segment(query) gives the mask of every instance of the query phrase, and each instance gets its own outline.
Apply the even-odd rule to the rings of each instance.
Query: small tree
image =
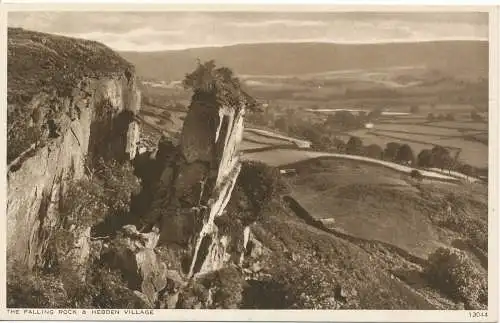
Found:
[[[391,161],[395,160],[397,152],[401,146],[401,144],[395,142],[391,142],[386,145],[386,147],[383,153],[384,159]]]
[[[335,148],[336,150],[341,152],[345,151],[346,147],[346,143],[342,140],[336,137],[333,140],[332,144]]]
[[[365,156],[373,158],[380,159],[383,157],[383,150],[380,146],[375,144],[372,144],[367,146],[363,149],[364,151]]]
[[[454,115],[452,113],[448,113],[445,117],[446,120],[449,121],[454,121],[455,119]]]
[[[325,134],[321,136],[318,143],[317,144],[318,148],[322,149],[323,150],[330,150],[333,146],[332,140],[331,140],[330,136]]]
[[[471,114],[471,120],[475,122],[479,122],[483,121],[483,119],[481,115],[477,112],[476,111],[472,111]]]
[[[361,152],[363,145],[362,139],[356,136],[351,136],[346,146],[346,149],[347,153],[352,154],[357,154]]]
[[[414,105],[410,107],[410,111],[412,114],[416,114],[420,112],[420,107],[418,105]]]
[[[433,166],[436,167],[440,168],[442,170],[449,167],[452,164],[453,160],[448,150],[445,148],[441,146],[436,146],[431,150],[432,156]]]
[[[430,121],[434,121],[436,118],[434,114],[433,113],[429,113],[427,116],[427,120]]]
[[[316,127],[307,125],[305,125],[305,124],[301,126],[302,130],[301,136],[306,139],[311,141],[314,145],[319,146],[321,146],[321,140],[322,134],[321,130]]]
[[[348,111],[339,111],[334,114],[329,116],[328,117],[325,122],[326,127],[327,126],[340,127],[344,129],[349,129],[359,127],[360,123],[360,119],[358,119],[355,115]]]
[[[287,120],[283,117],[279,117],[274,123],[274,126],[278,129],[287,133],[288,133],[288,124]]]
[[[412,178],[417,180],[420,181],[423,179],[423,176],[421,172],[417,170],[416,171],[415,169],[410,172],[410,175]]]
[[[433,155],[431,150],[429,149],[424,149],[418,154],[417,161],[417,165],[420,167],[433,167]]]
[[[378,118],[382,115],[383,109],[381,108],[374,108],[368,115],[368,119],[370,120],[374,120]]]
[[[474,176],[474,169],[471,165],[467,164],[463,164],[459,167],[459,171],[464,174],[468,176]]]
[[[415,160],[414,154],[411,148],[408,144],[403,144],[398,150],[396,154],[395,159],[397,162],[401,162],[411,164],[413,164]]]

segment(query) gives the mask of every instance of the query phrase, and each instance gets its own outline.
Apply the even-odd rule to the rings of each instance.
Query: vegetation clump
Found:
[[[100,158],[92,169],[89,177],[70,184],[62,203],[61,212],[67,225],[75,224],[82,227],[95,225],[101,221],[108,215],[118,215],[123,214],[129,211],[130,204],[132,195],[138,192],[140,185],[139,181],[133,172],[133,167],[128,163],[118,163],[116,160],[106,161]]]
[[[243,163],[238,179],[237,185],[240,185],[242,190],[247,197],[253,213],[258,220],[265,210],[269,208],[273,199],[277,197],[283,184],[280,180],[280,175],[278,169],[269,166],[261,162],[249,161]]]
[[[16,264],[8,266],[6,286],[7,288],[7,308],[61,308],[68,307],[67,300],[67,294],[58,275],[44,275],[37,272],[30,272],[25,268]]]
[[[61,36],[26,30],[19,28],[9,28],[8,33],[9,38],[8,51],[8,104],[27,104],[35,94],[42,92],[50,94],[55,90],[57,95],[62,97],[71,95],[71,90],[85,77],[98,77],[104,75],[125,73],[125,71],[134,69],[132,65],[108,47],[98,42]]]
[[[94,273],[89,282],[88,289],[93,292],[91,307],[98,308],[148,308],[147,304],[131,290],[127,286],[120,273],[105,267],[99,267]]]
[[[410,172],[410,176],[414,179],[418,180],[422,180],[423,178],[423,176],[421,172],[417,170],[416,171],[415,169]]]
[[[236,309],[241,306],[243,299],[243,294],[246,283],[240,271],[232,267],[227,267],[206,275],[202,279],[202,284],[212,290],[212,299],[213,303],[211,305],[212,308],[227,309]]]
[[[428,265],[425,272],[430,282],[439,289],[457,301],[463,302],[470,308],[476,309],[483,308],[487,303],[487,282],[484,274],[479,271],[473,261],[464,252],[457,249],[439,248],[428,257]]]
[[[243,90],[239,80],[234,74],[232,70],[226,67],[216,67],[215,60],[211,60],[204,63],[198,62],[198,66],[192,73],[186,74],[183,84],[184,87],[193,91],[193,101],[213,102],[222,105],[226,105],[235,108],[239,107],[244,102],[250,109],[256,106],[256,101]]]

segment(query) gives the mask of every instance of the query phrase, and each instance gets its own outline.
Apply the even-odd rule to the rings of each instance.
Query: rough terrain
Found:
[[[291,163],[272,164],[278,158],[246,160],[241,159],[245,112],[254,104],[229,69],[215,66],[214,62],[201,63],[184,81],[193,94],[181,127],[175,122],[154,126],[140,113],[141,97],[133,67],[105,46],[84,41],[9,28],[9,149],[12,153],[8,176],[8,307],[164,308],[272,308],[359,309],[426,309],[485,308],[487,291],[484,279],[487,275],[487,206],[481,184],[454,183],[434,185],[411,178],[407,173],[360,163],[354,167],[352,158],[343,158],[340,166],[333,161],[310,160],[314,151],[296,150],[309,156],[295,160],[298,176],[285,178],[276,167]],[[422,218],[441,244],[418,246],[418,240],[403,244],[399,236],[386,239],[376,234],[410,227],[401,223],[409,219],[397,203],[407,203],[416,222]],[[14,129],[28,129],[44,134],[40,141],[18,137]],[[30,52],[49,58],[45,65],[30,65]],[[287,141],[291,139],[253,130],[254,135],[266,135],[268,140]],[[143,146],[138,145],[145,133],[156,139]],[[451,252],[432,250],[441,246],[448,247],[455,241]],[[98,60],[112,62],[104,69],[94,63]],[[54,82],[56,77],[66,78],[71,75],[69,82]],[[457,207],[446,214],[448,203],[456,203]],[[392,197],[393,205],[381,205],[388,197]],[[19,80],[30,75],[34,78],[25,84]],[[379,172],[385,172],[383,180],[374,179]],[[333,217],[325,217],[325,209],[331,209]],[[431,176],[447,177],[430,171]],[[387,217],[379,224],[383,211]],[[444,281],[452,281],[451,285],[440,285]]]

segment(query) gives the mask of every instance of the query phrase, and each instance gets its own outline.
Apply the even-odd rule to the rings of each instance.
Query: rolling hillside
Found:
[[[462,76],[488,78],[488,43],[484,41],[440,41],[438,42],[404,43],[370,44],[296,43],[245,44],[222,47],[212,47],[170,51],[152,52],[122,52],[121,55],[135,65],[140,76],[150,79],[165,80],[177,80],[182,78],[186,71],[192,70],[198,58],[202,60],[214,59],[221,65],[231,66],[239,74],[264,75],[291,75],[340,70],[384,68],[398,66],[423,66],[451,76],[457,77]]]

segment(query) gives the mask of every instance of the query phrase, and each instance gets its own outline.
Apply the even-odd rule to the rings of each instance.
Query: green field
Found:
[[[352,161],[334,160],[323,160],[304,163],[296,167],[298,175],[288,179],[294,198],[317,219],[334,219],[324,223],[329,226],[362,238],[380,240],[400,247],[414,254],[424,257],[439,246],[451,244],[453,240],[460,237],[457,233],[437,225],[435,220],[444,214],[447,201],[451,203],[460,199],[460,203],[451,205],[455,212],[465,212],[485,225],[487,220],[487,197],[486,186],[480,184],[467,186],[432,182],[417,185],[406,178],[388,169],[356,163]],[[463,204],[467,204],[467,211],[460,209]]]
[[[412,124],[406,121],[399,125],[396,120],[392,122],[376,124],[373,129],[362,129],[349,132],[350,135],[360,137],[365,145],[376,144],[383,147],[390,142],[396,142],[402,144],[409,144],[416,156],[422,149],[430,149],[436,145],[440,145],[449,149],[452,155],[460,151],[459,160],[476,167],[483,168],[488,166],[487,123],[473,123],[461,121],[445,121],[428,124]],[[344,136],[343,140],[348,140],[348,136]]]
[[[441,127],[413,124],[398,125],[397,123],[393,123],[389,124],[385,123],[379,123],[381,124],[376,124],[374,130],[379,131],[395,131],[403,133],[414,134],[418,134],[430,136],[460,136],[463,134],[457,129],[441,128]]]

